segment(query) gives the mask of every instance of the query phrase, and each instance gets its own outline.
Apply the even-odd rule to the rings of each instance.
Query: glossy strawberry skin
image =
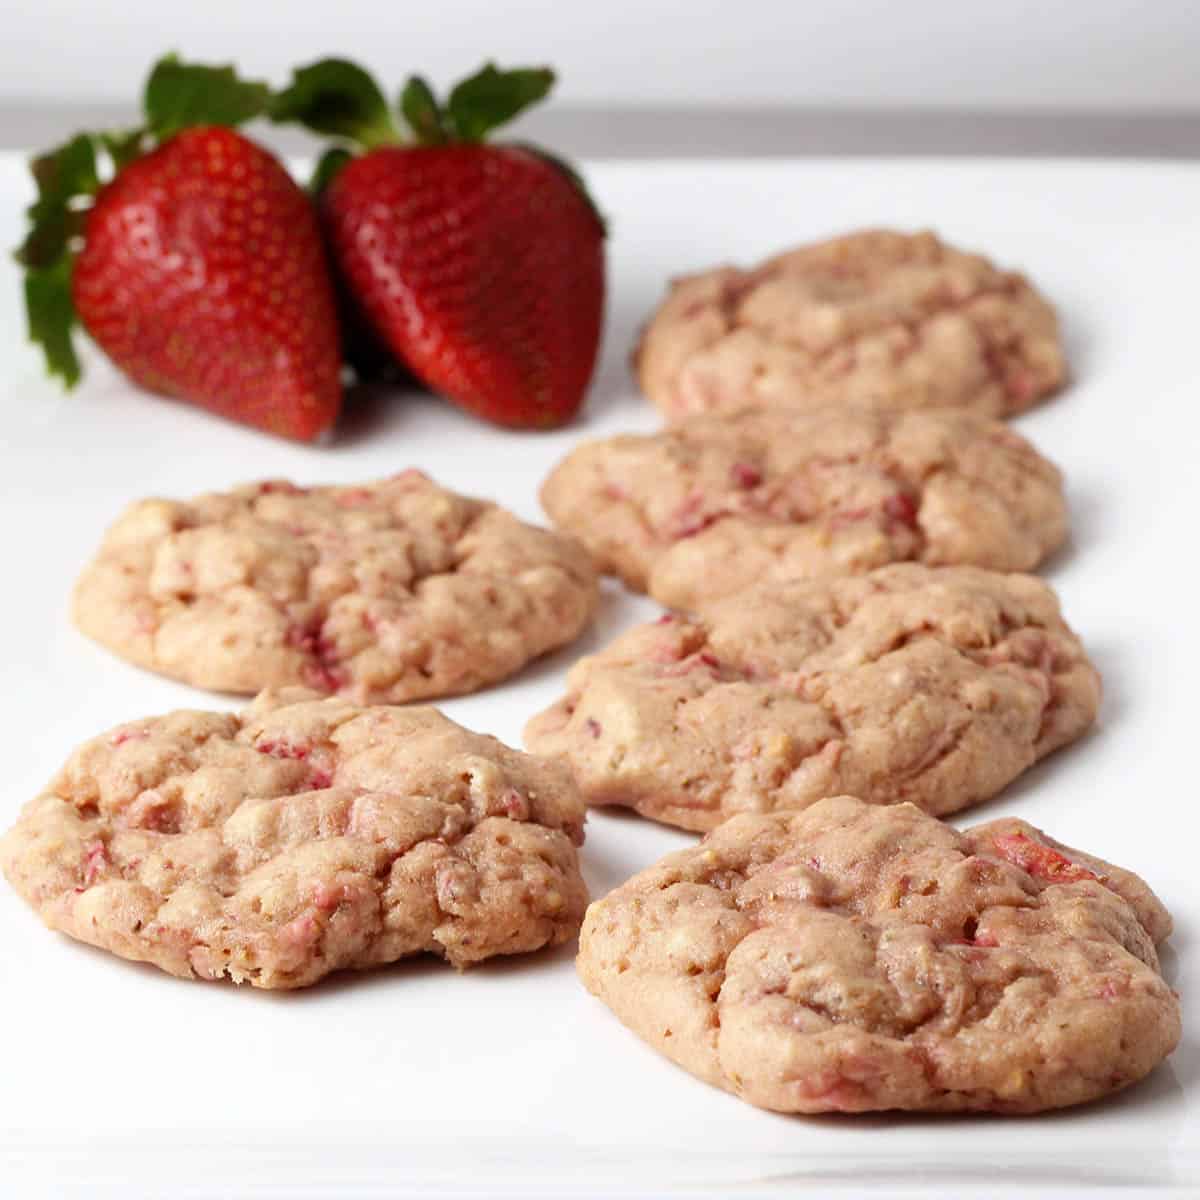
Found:
[[[341,404],[338,327],[328,266],[313,205],[274,157],[230,128],[200,125],[183,131],[125,168],[99,192],[84,226],[84,244],[75,262],[71,288],[76,311],[85,329],[116,365],[140,386],[194,403],[224,416],[282,436],[309,442],[333,424]]]
[[[454,144],[423,147],[384,147],[355,158],[340,171],[324,194],[321,213],[338,265],[366,314],[396,355],[431,388],[488,421],[515,428],[545,428],[563,424],[580,408],[594,368],[602,324],[605,285],[602,225],[580,190],[558,167],[525,150],[499,145]]]

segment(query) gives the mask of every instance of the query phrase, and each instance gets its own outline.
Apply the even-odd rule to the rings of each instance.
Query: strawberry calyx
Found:
[[[328,57],[294,71],[291,84],[271,97],[266,113],[273,122],[299,124],[313,132],[333,137],[364,150],[400,143],[403,139],[386,99],[372,77],[364,70],[348,60]]]
[[[451,132],[453,140],[469,142],[483,141],[492,131],[513,119],[523,111],[545,98],[555,82],[555,73],[549,68],[522,68],[500,71],[493,63],[486,63],[478,72],[457,84],[451,91],[443,110],[445,124]]]
[[[97,193],[122,169],[184,129],[199,125],[237,126],[265,112],[271,91],[265,83],[240,80],[233,67],[183,63],[174,54],[157,61],[148,77],[143,96],[144,123],[134,129],[78,133],[63,144],[31,159],[30,167],[38,195],[27,211],[29,231],[13,256],[23,266],[28,338],[42,349],[49,375],[60,377],[68,390],[78,382],[82,372],[71,334],[77,321],[71,290],[74,261],[82,243],[84,221]]]
[[[182,63],[175,55],[168,55],[155,64],[147,81],[143,102],[147,131],[157,144],[186,128],[199,125],[239,126],[265,112],[271,96],[270,86],[263,82],[241,80],[231,65],[215,66]]]
[[[368,72],[348,60],[328,57],[293,71],[292,84],[272,97],[267,115],[277,123],[297,123],[314,132],[338,138],[361,150],[399,144],[438,145],[454,142],[481,142],[493,131],[545,97],[555,82],[554,71],[544,67],[501,70],[490,62],[454,87],[443,104],[423,77],[411,76],[401,93],[397,110],[408,130],[402,130],[381,89]]]
[[[556,81],[555,71],[547,67],[499,68],[489,61],[472,75],[456,84],[442,102],[426,79],[413,74],[401,90],[396,112],[392,111],[382,90],[369,73],[348,60],[328,57],[294,71],[291,85],[272,96],[267,115],[276,123],[294,123],[338,141],[321,156],[309,188],[319,195],[355,152],[366,152],[385,146],[437,146],[482,143],[495,131],[547,96]],[[540,148],[520,142],[517,147],[540,158],[562,171],[582,194],[603,229],[605,225],[578,172],[561,159]]]

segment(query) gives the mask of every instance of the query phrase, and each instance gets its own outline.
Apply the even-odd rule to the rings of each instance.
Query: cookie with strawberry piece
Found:
[[[724,266],[676,280],[645,328],[635,359],[642,390],[670,419],[754,407],[800,407],[866,402],[888,408],[962,407],[989,416],[1010,416],[1024,411],[1063,386],[1068,372],[1054,307],[1020,274],[999,268],[982,256],[955,248],[929,232],[910,234],[887,230],[865,230],[792,249],[750,269]]]
[[[462,728],[431,708],[360,707],[295,691],[263,694],[242,714],[184,711],[127,723],[81,746],[0,842],[0,869],[49,927],[133,961],[147,962],[183,979],[228,980],[264,988],[301,988],[334,971],[380,966],[417,953],[433,953],[462,968],[489,958],[557,945],[575,935],[587,900],[576,851],[583,839],[584,808],[566,771]]]
[[[930,565],[971,564],[999,570],[1030,570],[1061,545],[1067,535],[1068,517],[1059,470],[1009,426],[964,411],[892,412],[860,407],[809,410],[758,410],[687,420],[656,434],[616,436],[580,444],[555,469],[541,487],[542,504],[555,523],[585,542],[599,566],[672,607],[689,608],[753,584],[865,571],[895,561],[913,560]]]
[[[114,524],[74,588],[73,617],[81,631],[133,663],[213,691],[253,694],[264,687],[300,684],[367,703],[389,703],[468,692],[510,676],[528,661],[575,638],[590,620],[598,600],[595,574],[585,550],[570,538],[525,524],[499,506],[444,490],[422,473],[412,469],[390,479],[359,486],[302,487],[275,479],[185,501],[153,499],[134,502]]]
[[[847,791],[880,806],[908,801],[937,816],[952,813],[995,795],[1033,763],[1079,737],[1095,720],[1102,690],[1098,673],[1064,619],[1053,591],[1035,577],[964,567],[931,568],[904,562],[859,575],[750,588],[688,616],[671,615],[628,631],[599,653],[579,660],[568,675],[566,695],[527,724],[524,743],[533,753],[561,757],[570,764],[590,804],[629,806],[651,819],[702,832],[737,813],[804,809],[823,797]]]
[[[697,845],[670,855],[590,906],[582,929],[578,967],[585,985],[648,1044],[696,1076],[760,1107],[788,1113],[889,1111],[1032,1113],[1083,1103],[1125,1088],[1146,1076],[1177,1046],[1181,1030],[1180,1001],[1162,977],[1156,948],[1171,932],[1171,917],[1149,887],[1135,874],[1061,844],[1021,820],[1000,820],[958,832],[909,805],[881,808],[839,795],[797,813],[735,816]]]

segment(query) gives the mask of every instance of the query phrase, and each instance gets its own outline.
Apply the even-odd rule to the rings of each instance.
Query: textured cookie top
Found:
[[[181,977],[246,981],[264,988],[299,988],[337,969],[370,967],[428,950],[461,967],[493,955],[528,951],[567,940],[576,932],[587,900],[574,847],[582,842],[583,804],[566,771],[457,726],[432,708],[357,707],[295,690],[277,695],[265,693],[241,715],[183,711],[124,725],[81,746],[0,843],[0,864],[11,883],[50,927],[130,959],[148,962]]]
[[[147,500],[135,503],[118,519],[75,587],[74,619],[83,632],[134,663],[202,687],[238,693],[296,684],[345,695],[361,703],[391,702],[469,691],[512,674],[530,659],[575,637],[591,617],[597,601],[596,576],[585,552],[573,540],[523,523],[501,508],[442,489],[416,470],[364,487],[304,487],[273,480],[187,501]]]
[[[910,801],[932,814],[950,813],[991,796],[1040,757],[1076,738],[1095,718],[1100,698],[1100,678],[1061,616],[1054,593],[1034,577],[965,568],[935,568],[901,563],[863,575],[754,589],[719,602],[692,619],[670,615],[627,632],[600,654],[579,660],[568,676],[567,696],[528,723],[525,742],[534,753],[566,757],[590,803],[627,805],[650,817],[688,829],[708,830],[735,812],[803,808],[823,797],[848,791],[878,805]]]
[[[895,561],[916,560],[935,565],[966,563],[1001,570],[1029,570],[1065,540],[1068,521],[1059,471],[1006,425],[962,412],[899,413],[831,408],[809,412],[749,410],[726,417],[692,419],[657,435],[624,435],[583,444],[561,463],[542,486],[542,503],[556,524],[583,540],[600,566],[667,603],[685,608],[756,581],[861,571]]]
[[[908,805],[880,809],[845,796],[823,800],[803,813],[737,816],[693,847],[672,854],[588,908],[578,963],[583,980],[632,1030],[687,1070],[760,1106],[786,1112],[864,1111],[877,1109],[1035,1111],[1088,1101],[1142,1078],[1176,1046],[1180,1035],[1180,1004],[1159,974],[1155,944],[1170,932],[1169,914],[1139,877],[1055,842],[1021,820],[999,820],[960,833]]]
[[[797,248],[750,270],[723,267],[677,281],[643,333],[637,366],[643,390],[670,418],[753,406],[800,405],[865,401],[897,408],[960,406],[993,416],[1020,413],[1059,387],[1067,375],[1054,310],[1021,275],[996,269],[987,259],[949,247],[931,233],[906,234],[872,229]]]

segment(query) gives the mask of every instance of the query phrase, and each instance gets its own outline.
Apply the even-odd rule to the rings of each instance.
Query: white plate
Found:
[[[862,224],[925,225],[1029,271],[1061,307],[1077,383],[1019,425],[1066,469],[1075,539],[1048,572],[1107,680],[1102,723],[1093,737],[1038,768],[967,820],[1017,813],[1064,839],[1144,873],[1179,919],[1164,967],[1184,996],[1186,1043],[1150,1080],[1109,1102],[1035,1119],[785,1118],[758,1111],[696,1081],[643,1046],[576,983],[569,949],[456,974],[436,960],[417,961],[286,995],[181,982],[48,934],[6,886],[0,885],[4,1046],[0,1093],[0,1193],[7,1195],[395,1196],[441,1188],[459,1194],[580,1194],[677,1189],[727,1194],[816,1184],[822,1193],[869,1186],[1034,1195],[1069,1187],[1200,1187],[1197,911],[1197,517],[1200,513],[1197,271],[1200,266],[1200,169],[1183,165],[907,161],[594,164],[588,175],[611,222],[611,300],[606,353],[586,418],[570,430],[543,435],[498,433],[429,398],[383,397],[352,414],[332,446],[301,449],[135,392],[98,360],[77,395],[59,396],[24,343],[15,268],[0,267],[0,502],[8,566],[3,600],[5,775],[0,820],[7,824],[78,741],[125,718],[223,702],[124,665],[69,628],[65,601],[72,578],[122,504],[140,494],[184,495],[270,474],[317,482],[369,479],[417,463],[446,484],[493,497],[536,520],[536,487],[551,464],[580,437],[656,425],[626,372],[632,336],[668,276],[721,259],[752,259],[791,242]],[[517,744],[524,719],[556,697],[567,664],[653,608],[610,587],[594,632],[506,685],[444,705],[454,718]],[[689,838],[629,817],[594,816],[583,855],[590,887],[598,895]],[[27,189],[21,164],[0,158],[0,244],[15,244]]]

